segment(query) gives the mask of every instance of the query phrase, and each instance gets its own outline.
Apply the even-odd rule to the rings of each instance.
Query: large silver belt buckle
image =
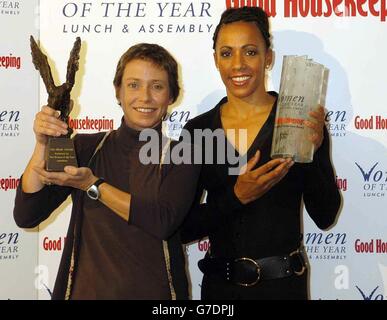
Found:
[[[243,257],[242,258],[238,258],[233,261],[236,262],[245,261],[252,263],[256,269],[257,278],[253,282],[249,283],[242,283],[236,282],[236,284],[247,287],[254,286],[260,279],[261,273],[261,269],[258,263],[254,260],[249,258]]]
[[[294,273],[298,276],[302,275],[305,271],[306,270],[304,258],[302,256],[302,252],[299,247],[299,249],[296,250],[290,253],[289,256],[291,257],[296,254],[297,254],[298,258],[300,261],[302,267],[301,270],[298,271],[294,270]]]

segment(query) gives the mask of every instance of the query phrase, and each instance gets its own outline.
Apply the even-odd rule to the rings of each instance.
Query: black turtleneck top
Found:
[[[72,193],[73,201],[73,210],[66,242],[56,283],[53,298],[88,299],[155,299],[188,298],[183,252],[177,230],[192,203],[200,167],[187,164],[142,164],[139,159],[139,151],[148,141],[139,142],[139,132],[130,128],[122,121],[121,126],[109,135],[90,166],[96,177],[103,177],[107,183],[123,191],[131,194],[130,219],[126,221],[100,202],[88,198],[83,191],[66,187],[55,186],[45,187],[37,193],[27,194],[18,188],[14,212],[15,219],[19,226],[31,227],[41,222]],[[92,135],[77,135],[74,139],[79,165],[84,167],[96,146],[96,137],[102,137],[101,133]],[[160,151],[167,139],[161,135],[161,125],[154,129],[158,132]],[[75,248],[74,255],[74,272],[70,266],[71,248]],[[176,146],[174,141],[169,148]]]

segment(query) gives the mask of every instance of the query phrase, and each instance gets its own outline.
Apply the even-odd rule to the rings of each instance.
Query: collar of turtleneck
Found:
[[[140,134],[143,130],[136,130],[128,126],[125,122],[124,117],[122,117],[120,126],[117,130],[117,141],[121,147],[122,146],[125,150],[128,147],[132,147],[137,145],[140,146],[146,143],[146,141],[140,141],[139,138]],[[157,127],[151,128],[158,132],[160,138],[161,138],[162,132],[162,122],[156,126]]]

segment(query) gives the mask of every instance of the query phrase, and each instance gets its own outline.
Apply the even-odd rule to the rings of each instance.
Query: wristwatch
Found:
[[[100,197],[100,192],[98,188],[100,184],[104,183],[106,181],[102,178],[100,178],[86,190],[87,195],[93,200],[98,200]]]

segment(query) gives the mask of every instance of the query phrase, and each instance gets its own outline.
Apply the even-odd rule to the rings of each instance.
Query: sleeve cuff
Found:
[[[41,190],[31,193],[27,193],[23,191],[22,186],[22,182],[23,176],[21,176],[19,184],[17,188],[17,193],[21,200],[29,200],[29,199],[41,196],[41,195],[46,193],[48,189],[48,186],[44,186]]]
[[[148,212],[153,209],[150,208],[151,204],[146,202],[140,197],[135,195],[131,195],[128,224],[141,225],[146,224],[146,221],[142,221],[143,219],[147,220],[146,215],[142,214],[138,214],[138,212]]]

